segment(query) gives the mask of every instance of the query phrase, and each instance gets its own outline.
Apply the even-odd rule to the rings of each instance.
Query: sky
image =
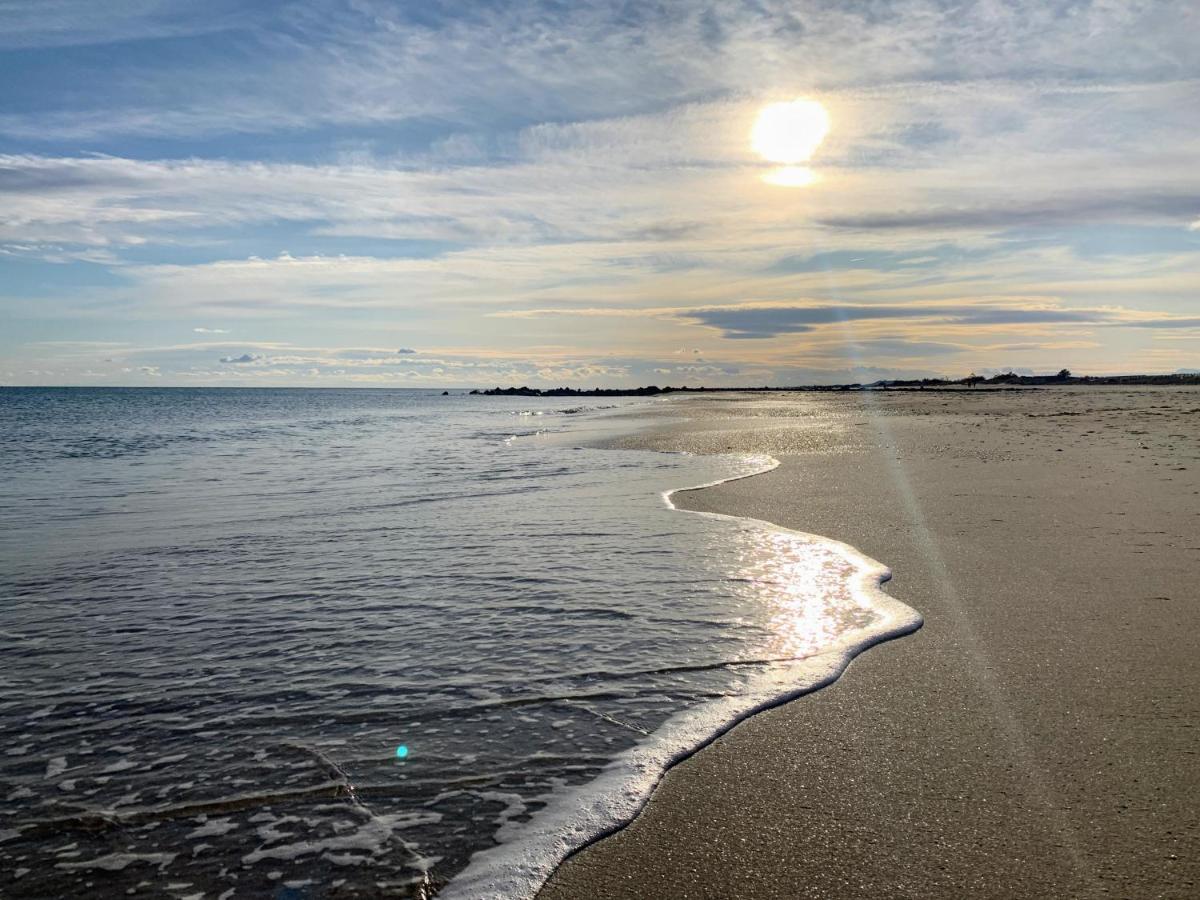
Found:
[[[1137,373],[1200,370],[1200,4],[1193,0],[728,2],[383,2],[379,0],[108,0],[0,0],[0,384],[477,387],[507,386],[778,385],[1015,372]],[[829,127],[790,180],[753,139],[762,110],[799,100],[822,107]]]

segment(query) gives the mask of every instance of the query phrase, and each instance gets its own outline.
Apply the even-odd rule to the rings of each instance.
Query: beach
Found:
[[[636,398],[606,398],[601,409],[553,397],[445,395],[432,391],[21,388],[0,390],[0,465],[14,476],[0,484],[0,636],[6,651],[0,727],[9,738],[0,768],[0,897],[140,894],[159,884],[193,896],[264,896],[284,890],[311,896],[532,896],[567,852],[627,821],[641,808],[664,770],[743,716],[839,672],[847,653],[920,624],[913,610],[877,590],[881,567],[847,547],[742,518],[682,514],[663,502],[663,491],[753,475],[775,465],[769,456],[665,454],[582,446],[630,431],[654,406]]]
[[[679,508],[751,517],[846,542],[893,569],[886,591],[924,615],[921,631],[863,652],[835,684],[747,720],[669,771],[633,824],[569,858],[541,891],[541,898],[730,897],[1195,896],[1200,887],[1200,639],[1195,620],[1200,554],[1200,389],[1072,387],[1024,390],[723,394],[674,400],[656,406],[662,422],[614,442],[618,446],[700,453],[769,453],[782,463],[770,473],[672,497]]]

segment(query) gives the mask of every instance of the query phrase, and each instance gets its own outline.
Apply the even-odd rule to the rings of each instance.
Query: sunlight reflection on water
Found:
[[[17,869],[37,870],[48,893],[74,894],[99,877],[111,893],[137,886],[147,870],[215,892],[268,890],[277,867],[322,886],[343,878],[404,894],[461,869],[472,854],[513,833],[553,796],[587,785],[613,760],[684,711],[737,695],[768,659],[808,655],[868,616],[840,578],[854,567],[818,541],[744,520],[683,515],[662,502],[661,490],[759,471],[762,460],[584,449],[509,437],[578,427],[556,400],[438,397],[415,392],[101,391],[14,392],[0,409],[0,460],[18,476],[0,486],[0,581],[8,690],[0,718],[11,745],[0,761],[0,791],[15,802],[14,839],[0,843],[0,895]]]
[[[834,546],[792,533],[762,531],[751,536],[754,545],[741,573],[756,584],[761,602],[767,607],[772,636],[768,648],[771,655],[802,657],[821,651],[849,629],[865,625],[871,614],[852,587],[857,567]]]

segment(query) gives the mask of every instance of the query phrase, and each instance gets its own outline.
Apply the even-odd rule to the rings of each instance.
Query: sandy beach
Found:
[[[1200,572],[1200,388],[1060,388],[1044,390],[716,395],[660,403],[661,425],[620,440],[620,445],[708,453],[769,453],[782,461],[778,469],[754,478],[675,496],[680,507],[748,516],[845,541],[893,569],[887,590],[925,616],[922,631],[864,652],[833,686],[752,718],[670,771],[632,825],[568,859],[542,891],[541,898],[1094,896],[1195,897],[1200,890],[1200,661],[1196,579]]]

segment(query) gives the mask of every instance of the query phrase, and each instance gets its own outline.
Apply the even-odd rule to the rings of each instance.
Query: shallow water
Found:
[[[874,627],[882,616],[865,593],[849,589],[861,562],[813,539],[740,520],[681,514],[662,501],[661,491],[756,472],[765,461],[577,448],[569,440],[579,421],[598,415],[557,399],[450,397],[416,391],[10,389],[0,396],[0,598],[4,753],[0,755],[0,894],[135,893],[164,896],[350,896],[412,894],[446,883],[476,852],[530,833],[523,825],[550,800],[559,811],[613,763],[687,710],[727,705],[785,660],[811,655]],[[694,727],[676,731],[679,741],[698,741]],[[554,441],[512,438],[559,432]]]

